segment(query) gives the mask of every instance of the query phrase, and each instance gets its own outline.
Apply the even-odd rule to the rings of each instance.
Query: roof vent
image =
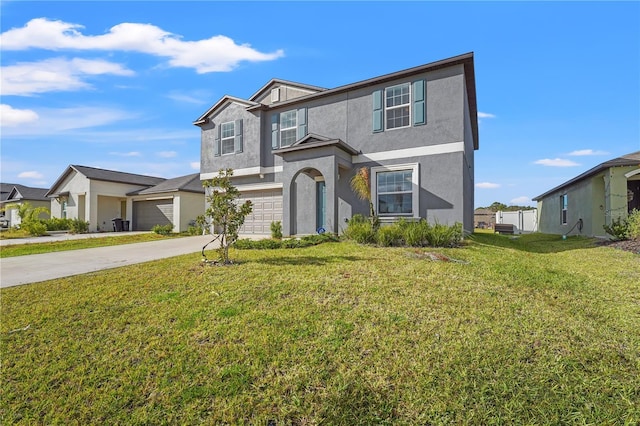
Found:
[[[275,88],[271,90],[271,102],[274,103],[279,101],[280,99],[280,90],[279,88]]]

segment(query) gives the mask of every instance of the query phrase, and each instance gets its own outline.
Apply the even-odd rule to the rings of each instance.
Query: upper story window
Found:
[[[408,83],[385,89],[385,106],[386,128],[390,129],[402,127],[406,127],[410,125],[410,86]]]
[[[234,120],[236,121],[224,122],[217,126],[217,134],[215,138],[214,149],[214,156],[226,155],[227,154],[241,153],[243,150],[243,120]]]
[[[411,83],[405,83],[392,86],[374,91],[372,95],[373,103],[373,114],[372,118],[373,132],[381,132],[388,130],[426,124],[426,85],[424,80],[418,80]]]
[[[569,222],[567,221],[568,203],[568,194],[564,194],[560,196],[561,212],[561,224],[565,225]]]
[[[235,147],[234,143],[235,137],[235,129],[234,122],[229,122],[221,124],[221,151],[222,155],[234,153]]]
[[[272,149],[277,149],[291,145],[300,139],[307,135],[307,108],[302,107],[296,110],[292,110],[279,113],[274,112],[271,116],[271,123],[272,129],[271,143]]]
[[[280,146],[288,146],[295,142],[297,138],[297,111],[295,110],[280,113]]]

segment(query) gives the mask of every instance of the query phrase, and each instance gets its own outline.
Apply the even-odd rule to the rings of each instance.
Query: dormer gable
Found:
[[[269,106],[282,102],[305,96],[310,95],[327,90],[328,89],[279,79],[272,79],[264,86],[248,99],[251,101]]]
[[[235,103],[247,108],[259,105],[258,103],[227,95],[225,95],[197,119],[193,123],[194,125],[199,126],[208,122],[212,116],[213,116],[219,111],[225,108],[230,104]]]

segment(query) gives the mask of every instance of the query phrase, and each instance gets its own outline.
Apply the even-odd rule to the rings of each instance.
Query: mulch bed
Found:
[[[597,243],[599,245],[616,248],[622,250],[631,252],[636,254],[640,254],[640,240],[626,240],[622,241],[604,241]]]

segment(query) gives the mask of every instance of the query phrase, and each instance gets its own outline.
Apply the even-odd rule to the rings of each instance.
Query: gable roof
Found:
[[[582,180],[597,174],[612,167],[635,166],[640,167],[640,150],[632,153],[624,155],[620,157],[609,160],[598,165],[552,189],[532,199],[533,201],[537,201],[551,194]]]
[[[192,123],[195,125],[203,124],[207,122],[207,117],[216,110],[223,105],[228,102],[233,102],[238,103],[247,107],[250,107],[258,105],[256,102],[250,101],[235,97],[227,95],[225,95],[196,120]]]
[[[15,185],[11,192],[9,194],[7,200],[22,200],[45,201],[50,201],[46,196],[48,189],[46,188],[36,188],[20,185]]]
[[[201,181],[199,172],[193,174],[187,175],[165,180],[157,185],[128,193],[127,195],[142,195],[172,192],[182,192],[205,193],[205,191]]]
[[[46,201],[50,201],[46,196],[48,189],[46,188],[39,188],[31,187],[19,184],[12,184],[2,183],[0,186],[1,195],[0,202],[19,200]]]
[[[67,176],[74,172],[80,173],[89,179],[111,182],[120,183],[132,184],[144,186],[152,186],[164,181],[165,178],[156,177],[109,170],[78,165],[70,165],[60,177],[55,182],[46,194],[47,198],[55,195],[55,190]]]
[[[284,86],[291,87],[312,92],[313,93],[321,92],[328,90],[325,88],[285,80],[281,79],[273,78],[266,84],[250,97],[249,100],[256,102],[261,97],[268,91],[275,86]]]
[[[267,110],[319,98],[392,81],[396,79],[445,68],[457,65],[464,65],[465,82],[470,115],[474,149],[479,149],[478,121],[477,116],[477,104],[475,80],[474,59],[473,51],[464,54],[396,72],[341,86],[331,89],[323,89],[316,87],[289,82],[285,80],[273,79],[252,96],[250,102],[256,99],[275,82],[281,82],[285,84],[296,84],[300,87],[309,89],[314,88],[320,90],[315,93],[280,102],[272,107],[267,105],[255,102],[246,109],[250,111],[258,109]],[[220,104],[221,100],[192,124],[204,124],[204,118]]]

